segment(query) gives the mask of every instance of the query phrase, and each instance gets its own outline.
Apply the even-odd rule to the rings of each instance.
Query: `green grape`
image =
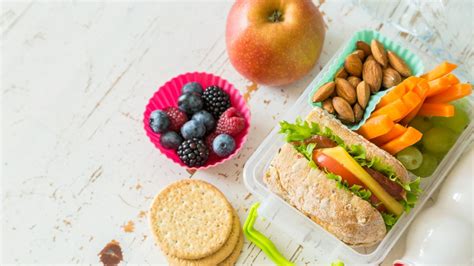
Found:
[[[441,162],[444,157],[445,156],[447,152],[442,152],[444,153],[429,153],[432,155],[437,158],[438,162]]]
[[[416,116],[410,123],[410,125],[422,133],[424,133],[433,127],[433,125],[430,120],[430,119],[426,117]]]
[[[438,165],[438,161],[435,156],[432,155],[428,153],[424,153],[426,154],[423,154],[423,160],[421,164],[417,169],[413,170],[410,170],[416,175],[422,177],[427,177],[431,175],[434,172]]]
[[[421,139],[424,149],[433,153],[444,153],[448,152],[455,142],[458,135],[453,131],[447,128],[434,127],[429,130],[423,134],[422,141]]]
[[[397,159],[409,170],[417,169],[421,165],[423,160],[423,156],[421,152],[415,147],[411,146],[412,147],[408,147],[401,151],[396,155]]]
[[[455,115],[452,117],[432,117],[431,120],[433,124],[437,126],[446,127],[454,131],[454,132],[461,133],[466,127],[469,123],[469,117],[467,113],[461,108],[457,106],[455,106]]]

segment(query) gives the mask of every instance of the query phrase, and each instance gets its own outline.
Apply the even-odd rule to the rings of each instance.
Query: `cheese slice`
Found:
[[[323,149],[321,151],[325,154],[335,159],[358,178],[384,205],[390,212],[398,216],[402,214],[404,209],[402,205],[392,197],[389,193],[385,191],[383,187],[374,179],[360,166],[358,162],[354,160],[350,154],[341,146],[336,147]]]

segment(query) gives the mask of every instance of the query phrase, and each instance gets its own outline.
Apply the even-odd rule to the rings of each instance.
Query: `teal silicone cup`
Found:
[[[410,68],[414,76],[418,76],[424,73],[424,65],[420,58],[410,51],[399,44],[380,34],[379,32],[371,30],[363,30],[355,33],[342,49],[337,58],[329,67],[329,70],[324,75],[316,86],[312,90],[309,97],[309,103],[313,106],[321,107],[321,102],[313,103],[311,99],[314,94],[320,87],[326,83],[334,80],[334,77],[338,69],[343,66],[346,57],[350,54],[355,51],[357,41],[363,41],[369,44],[373,39],[377,40],[383,44],[386,50],[389,50],[395,53],[405,61]],[[347,126],[352,130],[357,130],[363,125],[373,111],[383,95],[384,95],[391,89],[386,89],[388,90],[380,91],[372,95],[365,110],[363,118],[358,124]]]

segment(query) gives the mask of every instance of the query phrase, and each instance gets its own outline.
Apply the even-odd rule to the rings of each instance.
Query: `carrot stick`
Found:
[[[426,98],[426,95],[429,89],[428,83],[427,81],[423,81],[419,83],[418,83],[416,87],[413,91],[413,92],[417,93],[420,98],[421,98],[421,102],[410,112],[402,119],[400,123],[404,125],[407,125],[417,114]]]
[[[429,86],[427,81],[426,80],[422,80],[424,81],[419,82],[416,86],[412,91],[416,93],[420,98],[425,99],[429,90]]]
[[[445,76],[442,77],[428,82],[429,87],[430,87],[428,92],[427,97],[438,94],[449,88],[451,86],[451,82],[449,78]]]
[[[443,77],[445,77],[449,80],[451,85],[454,85],[460,83],[459,79],[454,75],[454,74],[450,73],[445,76]]]
[[[429,72],[422,75],[421,78],[423,78],[429,81],[439,78],[449,73],[454,70],[457,66],[458,65],[452,64],[446,61],[442,63]]]
[[[392,120],[386,115],[381,115],[379,116],[370,118],[359,128],[358,133],[365,137],[367,139],[372,139],[385,134],[387,133],[393,128],[394,124]]]
[[[422,103],[422,99],[418,94],[413,91],[409,91],[409,92],[405,94],[402,98],[403,103],[404,103],[407,108],[408,111],[406,113],[408,114],[415,109],[418,105]]]
[[[396,123],[392,129],[387,133],[383,135],[370,140],[373,143],[380,147],[381,146],[382,146],[386,143],[401,135],[407,130],[407,128],[397,123]]]
[[[447,103],[458,99],[469,95],[472,93],[472,85],[470,84],[456,84],[441,93],[438,94],[431,97],[428,97],[426,101],[428,103]]]
[[[371,114],[371,117],[375,117],[381,115],[388,115],[389,118],[393,121],[398,121],[408,114],[409,110],[408,108],[401,99],[397,99],[391,103],[377,110]]]
[[[381,98],[375,109],[376,110],[381,108],[382,107],[387,105],[396,100],[401,98],[406,92],[407,91],[404,83],[402,81],[402,83],[398,85],[393,88]]]
[[[383,149],[393,155],[408,147],[413,145],[419,141],[422,137],[422,133],[412,127],[408,127],[406,131],[403,134],[396,138],[388,142],[381,147]]]
[[[422,116],[433,116],[450,117],[454,116],[455,110],[454,106],[449,104],[441,103],[424,103],[420,109],[417,115]]]
[[[405,86],[407,90],[408,91],[414,89],[418,83],[424,80],[418,77],[412,76],[410,77],[409,77],[402,82]]]

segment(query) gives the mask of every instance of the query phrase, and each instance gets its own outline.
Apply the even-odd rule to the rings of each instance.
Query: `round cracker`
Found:
[[[224,260],[231,255],[231,254],[236,247],[239,240],[241,233],[239,216],[234,212],[233,227],[229,238],[223,246],[218,251],[214,253],[209,256],[196,260],[190,260],[182,259],[171,256],[167,256],[168,261],[170,265],[183,266],[201,266],[216,265]]]
[[[235,265],[237,261],[240,256],[243,247],[244,241],[244,237],[243,232],[240,231],[240,234],[239,239],[236,246],[230,255],[223,261],[218,264],[218,266],[231,266]]]
[[[199,180],[182,180],[170,185],[157,195],[152,204],[150,212],[150,218],[151,228],[156,240],[161,248],[165,253],[175,257],[186,259],[199,259],[210,255],[214,253],[222,247],[229,237],[232,230],[233,222],[233,210],[230,204],[222,193],[214,186],[206,182]]]

